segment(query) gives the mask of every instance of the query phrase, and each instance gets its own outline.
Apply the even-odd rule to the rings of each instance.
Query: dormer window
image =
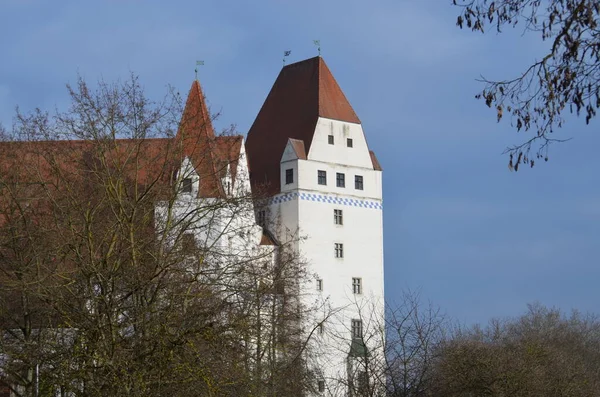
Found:
[[[333,145],[334,145],[334,136],[332,135],[328,135],[328,144]]]
[[[182,183],[182,192],[185,193],[192,193],[192,179],[190,178],[183,178]]]

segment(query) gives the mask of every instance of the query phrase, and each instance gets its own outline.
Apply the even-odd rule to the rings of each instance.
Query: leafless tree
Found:
[[[37,110],[30,114],[18,114],[15,133],[21,141],[0,142],[0,324],[5,333],[0,340],[0,369],[4,380],[18,396],[61,395],[65,396],[290,395],[289,390],[302,392],[305,370],[302,359],[301,320],[306,310],[294,296],[304,278],[304,266],[285,241],[259,246],[262,229],[254,224],[253,199],[249,191],[231,195],[216,182],[205,197],[182,204],[181,197],[188,171],[183,164],[184,148],[175,131],[180,128],[181,104],[178,95],[169,95],[159,103],[150,102],[144,95],[136,76],[120,84],[101,83],[94,90],[80,79],[75,87],[69,87],[72,103],[70,110],[53,115]],[[204,181],[218,181],[237,158],[208,158],[214,150],[230,153],[229,147],[214,148],[210,141],[193,155],[197,170],[211,160],[210,172],[199,175]]]
[[[388,305],[386,313],[386,329],[387,333],[385,354],[386,360],[387,389],[389,396],[406,397],[418,397],[431,395],[430,391],[433,380],[433,369],[438,347],[447,335],[450,326],[448,320],[438,307],[430,303],[423,303],[419,294],[413,291],[405,291],[400,301],[394,305]]]
[[[555,129],[563,125],[565,111],[584,115],[587,124],[595,117],[600,102],[600,4],[595,0],[453,0],[454,4],[462,8],[456,25],[481,32],[493,29],[500,33],[505,27],[520,27],[526,32],[540,35],[541,39],[549,42],[548,50],[541,59],[533,61],[523,72],[512,78],[497,80],[482,78],[485,88],[475,97],[484,101],[487,106],[495,109],[498,121],[508,114],[515,129],[534,132],[525,141],[505,149],[510,158],[508,167],[517,171],[521,163],[533,167],[537,159],[548,160],[548,147],[551,143],[565,141],[554,137]]]
[[[385,310],[385,320],[380,315],[382,310],[365,296],[355,303],[362,329],[359,335],[352,334],[352,339],[348,348],[349,354],[348,376],[338,382],[354,396],[385,396],[418,397],[431,395],[431,389],[433,381],[433,369],[438,347],[446,335],[449,328],[449,322],[437,307],[430,303],[423,303],[418,292],[404,291],[398,303],[387,303]],[[348,329],[340,338],[349,336],[352,330]]]

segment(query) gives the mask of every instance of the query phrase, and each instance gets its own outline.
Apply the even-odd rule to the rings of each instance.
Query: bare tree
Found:
[[[430,303],[424,304],[418,293],[411,291],[405,291],[400,301],[395,305],[388,305],[386,313],[386,330],[387,334],[385,354],[388,395],[402,397],[415,397],[431,395],[431,390],[433,379],[433,369],[438,347],[444,340],[447,334],[449,326],[448,320],[441,312],[439,308]]]
[[[449,327],[449,322],[437,307],[430,303],[423,303],[418,293],[413,291],[404,291],[398,303],[385,305],[385,321],[380,314],[381,309],[375,300],[364,297],[358,300],[354,305],[358,314],[357,318],[360,329],[348,329],[339,339],[352,335],[348,348],[348,372],[346,377],[337,381],[352,396],[394,396],[409,397],[430,396],[432,388],[435,362],[438,346],[443,342]]]
[[[101,83],[94,91],[80,78],[76,87],[68,87],[73,102],[70,109],[52,116],[38,110],[29,115],[18,114],[15,133],[22,141],[0,142],[0,324],[5,336],[0,339],[0,369],[5,381],[17,396],[61,395],[65,396],[260,395],[290,394],[291,388],[301,391],[304,367],[301,360],[304,343],[298,336],[304,310],[294,295],[304,276],[303,264],[282,241],[260,245],[264,230],[254,223],[253,197],[248,190],[235,189],[233,174],[241,137],[198,138],[185,128],[205,128],[206,119],[187,110],[179,123],[182,108],[178,96],[169,94],[161,103],[149,102],[134,75],[122,84]]]
[[[508,166],[516,171],[521,163],[532,167],[538,159],[548,160],[548,147],[551,143],[565,141],[554,137],[555,129],[563,125],[565,111],[585,115],[586,124],[595,116],[600,103],[600,4],[595,0],[556,0],[552,1],[534,0],[453,0],[454,4],[462,8],[456,24],[482,33],[490,28],[500,32],[506,27],[521,27],[525,32],[539,34],[542,40],[550,42],[549,49],[540,60],[536,60],[516,77],[498,80],[480,79],[486,86],[476,97],[485,101],[486,105],[495,109],[499,121],[508,114],[517,130],[533,131],[532,135],[525,141],[505,149],[510,158]]]

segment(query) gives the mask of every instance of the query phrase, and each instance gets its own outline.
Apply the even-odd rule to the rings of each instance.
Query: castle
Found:
[[[282,69],[247,135],[245,145],[242,136],[215,136],[200,83],[196,79],[192,84],[176,135],[171,138],[151,139],[112,139],[101,154],[84,139],[64,141],[6,142],[0,144],[3,155],[2,165],[8,187],[11,176],[27,197],[40,197],[68,187],[94,199],[94,169],[99,165],[122,173],[132,186],[164,186],[164,193],[177,186],[175,202],[161,200],[161,189],[152,200],[154,227],[170,246],[200,242],[218,244],[223,250],[248,251],[254,257],[265,255],[271,263],[278,259],[267,248],[292,240],[292,249],[307,264],[309,283],[299,283],[298,297],[308,306],[317,301],[321,310],[304,319],[303,331],[315,353],[309,363],[315,376],[313,389],[317,394],[338,395],[359,394],[383,360],[384,318],[383,226],[382,222],[382,169],[374,153],[370,150],[360,121],[323,59],[319,56],[286,66]],[[199,202],[216,204],[247,195],[258,197],[251,208],[227,216],[228,206],[224,204],[215,212],[231,218],[232,222],[220,222],[217,216],[207,220],[193,210]],[[38,208],[39,224],[46,214],[44,201],[29,201],[28,205],[34,213]],[[68,174],[68,180],[49,187],[48,180]],[[11,221],[7,215],[0,214],[0,225]],[[91,283],[91,297],[99,285]],[[150,200],[141,193],[139,200]],[[181,228],[184,217],[188,228]]]

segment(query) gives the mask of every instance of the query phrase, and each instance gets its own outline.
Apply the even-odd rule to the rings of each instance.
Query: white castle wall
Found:
[[[325,321],[324,334],[317,337],[318,348],[322,353],[317,363],[326,381],[329,392],[338,395],[346,393],[347,360],[351,339],[351,319],[362,319],[365,338],[370,332],[378,336],[378,340],[367,341],[374,358],[381,355],[376,351],[382,342],[376,328],[383,325],[384,301],[382,200],[382,186],[381,171],[374,170],[361,125],[328,119],[319,118],[307,160],[297,159],[289,143],[282,157],[281,168],[281,194],[271,199],[270,214],[281,222],[280,230],[297,230],[302,238],[299,242],[299,250],[309,263],[311,273],[323,280],[323,292],[316,291],[316,282],[311,284],[308,300],[319,298],[328,303],[328,308],[322,315],[330,317]],[[352,294],[352,280],[355,276],[362,279],[362,295]],[[344,258],[335,258],[334,243],[343,243]],[[342,209],[343,225],[335,225],[334,220],[334,209]],[[327,185],[318,185],[318,170],[327,171]],[[336,187],[336,176],[337,172],[345,174],[345,187]],[[286,185],[285,174],[286,169],[294,169],[294,182]],[[363,176],[363,190],[355,189],[354,175]],[[328,144],[328,135],[334,135],[334,145]],[[352,138],[352,147],[347,147],[347,138]]]

